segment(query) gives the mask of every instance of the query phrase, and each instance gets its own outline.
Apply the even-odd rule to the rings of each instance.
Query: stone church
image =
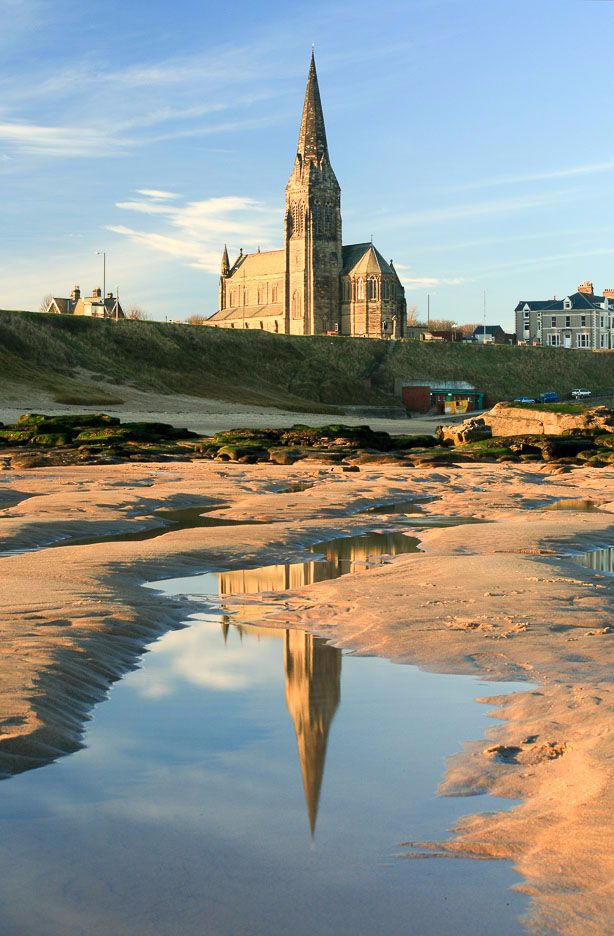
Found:
[[[406,328],[406,304],[404,290],[392,262],[387,262],[371,242],[342,246],[340,187],[330,162],[323,114],[314,57],[312,53],[295,162],[286,190],[286,204],[284,222],[284,248],[277,250],[245,254],[242,250],[231,265],[226,247],[223,252],[219,292],[219,309],[205,324],[218,327],[260,329],[283,334],[308,335],[336,334],[377,338],[403,336]]]

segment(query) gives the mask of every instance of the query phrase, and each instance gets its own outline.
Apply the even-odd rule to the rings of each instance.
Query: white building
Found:
[[[614,289],[605,289],[602,295],[595,295],[592,283],[587,281],[579,286],[576,292],[561,299],[520,301],[515,309],[517,338],[519,343],[556,347],[597,350],[614,349]]]

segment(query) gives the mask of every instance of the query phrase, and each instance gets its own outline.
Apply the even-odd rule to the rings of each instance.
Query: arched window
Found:
[[[264,285],[259,285],[257,292],[257,301],[258,305],[263,305],[266,301],[266,291]]]
[[[356,299],[359,301],[364,300],[365,296],[365,284],[363,278],[358,278],[356,285]]]
[[[275,333],[278,333],[279,329],[279,324],[277,320],[275,320],[274,325],[274,329]]]
[[[294,203],[292,207],[292,234],[296,236],[303,236],[304,212],[303,204],[299,202],[300,203]]]
[[[293,319],[300,319],[302,316],[302,309],[301,294],[297,289],[293,293],[292,298],[291,311]]]
[[[367,297],[369,300],[373,300],[377,299],[378,295],[378,285],[377,280],[373,277],[369,277],[367,284]]]
[[[390,284],[388,280],[384,280],[382,285],[383,299],[387,301],[390,297]]]
[[[259,324],[260,325],[260,329],[263,330],[264,328],[263,322],[261,320]]]
[[[276,282],[272,287],[272,291],[271,300],[274,304],[278,302],[278,286]]]
[[[325,226],[326,234],[330,235],[334,233],[333,230],[333,210],[331,205],[327,204],[325,208]]]
[[[248,305],[249,293],[247,287],[243,287],[243,304],[244,306]]]

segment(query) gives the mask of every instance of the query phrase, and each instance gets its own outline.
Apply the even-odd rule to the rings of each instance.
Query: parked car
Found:
[[[536,403],[535,399],[527,396],[519,396],[521,397],[514,398],[513,402],[524,403]]]
[[[546,392],[541,394],[537,397],[537,401],[541,403],[547,403],[556,402],[560,399],[557,393],[552,391],[553,392]]]
[[[577,400],[580,399],[590,398],[592,394],[590,390],[585,389],[581,388],[573,389],[570,393],[571,397]]]

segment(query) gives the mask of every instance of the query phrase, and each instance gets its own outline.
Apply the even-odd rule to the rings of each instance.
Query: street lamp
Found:
[[[104,304],[106,301],[106,252],[104,251],[97,250],[95,255],[102,255],[103,259],[103,287],[102,291],[104,309],[107,307]]]

